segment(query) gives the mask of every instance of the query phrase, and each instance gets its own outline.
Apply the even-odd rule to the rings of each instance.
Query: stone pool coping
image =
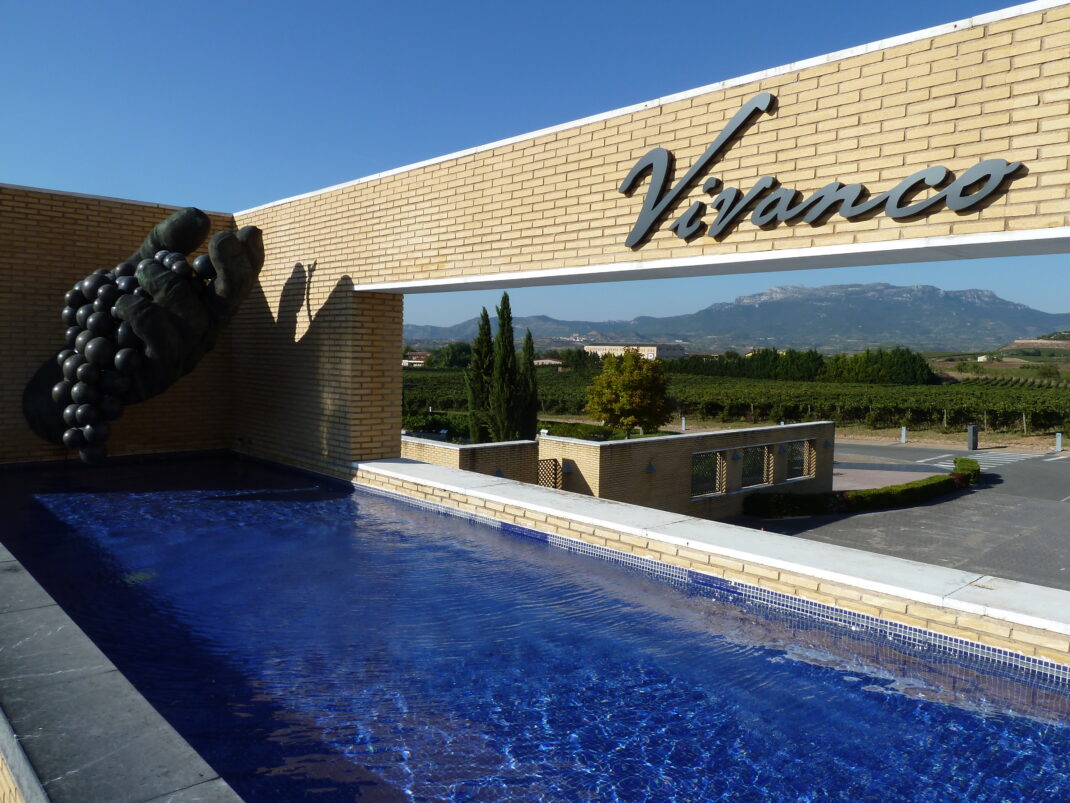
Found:
[[[1070,675],[1070,592],[977,573],[964,571],[677,514],[399,458],[353,463],[353,482],[442,507],[640,557],[731,583],[759,588],[926,633],[940,639],[954,638],[986,656],[1005,652],[1025,658],[1031,670],[1036,667],[1065,681]]]
[[[174,803],[240,801],[240,797],[141,695],[7,549],[0,545],[0,799],[36,803],[46,801],[80,803],[87,801],[170,801]]]

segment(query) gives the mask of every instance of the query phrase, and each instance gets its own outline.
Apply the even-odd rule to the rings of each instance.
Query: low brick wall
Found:
[[[473,488],[460,473],[442,479],[421,476],[417,466],[389,461],[354,464],[355,483],[514,525],[635,556],[737,584],[767,590],[895,624],[1070,667],[1070,624],[1039,625],[1049,617],[1064,616],[1070,593],[975,575],[836,546],[796,541],[788,537],[715,522],[678,518],[624,504],[595,500],[548,488],[527,488],[503,480]],[[1042,614],[1027,610],[1030,595]],[[1008,610],[1002,607],[1008,596],[1015,600]],[[540,501],[523,500],[535,494]]]
[[[401,442],[401,457],[427,463],[461,469],[481,474],[491,475],[533,484],[538,482],[537,463],[539,456],[539,447],[536,441],[518,441],[484,444],[472,444],[460,445],[402,435]]]
[[[761,427],[604,442],[549,436],[539,437],[539,459],[557,459],[562,465],[564,490],[710,519],[725,518],[740,514],[744,497],[749,494],[766,492],[815,493],[831,490],[835,426],[831,421],[771,427]],[[696,453],[722,453],[723,473],[719,492],[692,494],[692,458]],[[742,461],[733,457],[749,447],[765,449],[765,483],[742,488]],[[780,445],[805,441],[808,454],[808,476],[787,480],[786,455]]]

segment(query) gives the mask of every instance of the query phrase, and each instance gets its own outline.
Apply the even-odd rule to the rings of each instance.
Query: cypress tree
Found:
[[[493,347],[488,313],[484,306],[481,313],[476,337],[472,344],[471,359],[465,371],[465,379],[469,416],[469,435],[471,443],[484,443],[489,440],[490,434],[488,418],[490,405],[490,387],[493,364]]]
[[[520,414],[518,424],[518,433],[520,438],[528,440],[534,439],[536,435],[539,406],[536,371],[535,366],[535,351],[531,332],[528,328],[524,341],[518,368],[518,388],[520,395],[518,410]]]
[[[498,327],[494,340],[493,359],[493,366],[490,385],[489,426],[493,440],[499,442],[519,439],[517,399],[517,364],[511,311],[508,294],[503,292],[501,304],[497,309]]]

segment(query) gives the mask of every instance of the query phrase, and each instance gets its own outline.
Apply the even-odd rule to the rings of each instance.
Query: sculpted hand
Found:
[[[24,389],[23,412],[33,431],[45,440],[78,449],[84,462],[99,462],[105,455],[104,443],[110,434],[109,421],[120,417],[123,406],[143,401],[161,393],[190,371],[212,347],[256,280],[265,259],[260,230],[254,227],[216,233],[208,245],[208,254],[187,263],[185,255],[201,246],[210,229],[210,220],[198,209],[187,207],[156,226],[136,252],[111,271],[99,270],[74,285],[67,295],[62,319],[68,324],[66,348],[41,366]]]

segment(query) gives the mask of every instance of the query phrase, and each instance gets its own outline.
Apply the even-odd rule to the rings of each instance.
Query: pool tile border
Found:
[[[1028,622],[1022,630],[1018,622],[1002,617],[986,597],[1014,590],[1033,589],[1070,600],[1070,593],[996,578],[969,574],[845,548],[901,571],[913,563],[917,570],[936,569],[955,594],[971,588],[983,591],[959,602],[955,609],[944,607],[948,595],[920,593],[863,577],[853,578],[841,572],[820,572],[836,578],[834,584],[858,599],[833,597],[826,578],[800,576],[798,565],[789,565],[793,581],[813,580],[814,590],[808,597],[776,580],[723,568],[722,576],[671,562],[674,556],[660,553],[640,554],[597,542],[599,530],[586,523],[591,518],[561,510],[556,521],[543,515],[548,530],[564,521],[579,527],[579,532],[564,536],[503,519],[544,514],[515,497],[509,505],[510,487],[523,484],[474,475],[458,470],[432,467],[400,459],[355,464],[354,486],[363,491],[401,500],[417,507],[487,525],[507,534],[543,542],[550,546],[618,564],[694,594],[769,608],[814,622],[841,627],[886,639],[909,650],[931,650],[987,672],[1048,689],[1070,691],[1070,653],[1061,661],[1026,651],[1040,648],[1060,655],[1062,633],[1035,628],[1036,623],[1050,624],[1027,613],[1014,617]],[[646,534],[646,546],[651,546],[656,531],[716,526],[782,540],[790,537],[676,516],[674,521],[655,524]],[[926,608],[928,616],[949,618],[948,624],[928,619],[921,627],[909,620],[923,620],[906,612],[897,620],[866,611],[882,600],[887,604]],[[641,508],[613,501],[623,519],[617,528],[622,536],[637,528],[624,522],[642,521]],[[955,634],[957,618],[970,616],[977,622],[976,640]],[[575,508],[577,494],[541,488],[537,491],[564,495],[562,508]],[[701,546],[692,539],[674,538],[692,551]],[[1033,641],[1016,643],[1008,636],[1019,633]],[[742,567],[760,572],[763,566],[749,562]],[[614,523],[603,521],[601,535]],[[432,475],[452,482],[434,483]],[[771,558],[766,564],[785,563]],[[896,598],[896,590],[906,595]]]

